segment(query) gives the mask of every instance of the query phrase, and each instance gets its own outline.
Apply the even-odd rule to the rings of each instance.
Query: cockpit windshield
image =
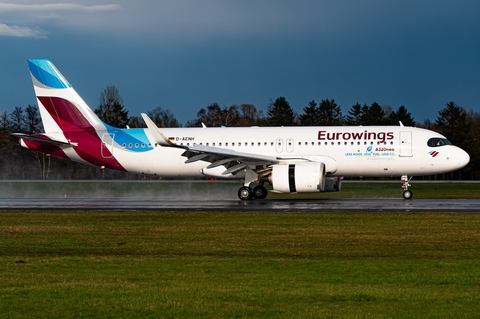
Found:
[[[427,145],[430,147],[437,147],[447,145],[452,145],[452,143],[448,140],[444,138],[432,138],[428,140]]]

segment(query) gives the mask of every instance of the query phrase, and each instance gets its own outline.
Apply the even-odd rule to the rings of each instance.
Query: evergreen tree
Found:
[[[318,111],[319,125],[326,126],[337,126],[343,124],[343,117],[341,109],[339,105],[333,99],[329,100],[330,99],[325,99],[321,101],[318,107]]]
[[[362,113],[362,106],[357,102],[356,104],[352,106],[350,110],[349,109],[348,114],[346,118],[346,124],[349,125],[355,126],[359,125],[360,120]]]
[[[304,113],[298,117],[301,125],[306,126],[314,126],[319,125],[319,120],[318,116],[319,116],[318,112],[319,110],[317,104],[314,100],[313,100],[308,103],[308,105],[303,109]]]
[[[372,125],[383,125],[385,120],[385,114],[382,108],[378,103],[374,102],[371,106],[364,105],[362,108],[362,113],[360,117],[359,125],[363,125],[367,126]]]
[[[415,126],[415,122],[410,112],[407,111],[406,107],[402,105],[402,107],[401,105],[397,111],[395,111],[391,112],[390,116],[386,119],[386,124],[391,125],[399,125],[399,121],[400,123],[401,121],[404,126]]]
[[[284,97],[279,97],[274,102],[269,105],[268,110],[269,123],[273,126],[291,126],[295,125],[295,120],[296,116],[292,108],[288,102]]]
[[[465,109],[457,105],[451,100],[441,111],[440,110],[435,122],[435,129],[447,138],[453,144],[461,148],[471,155],[473,143],[471,135],[471,122],[467,121],[467,113]],[[461,176],[461,172],[471,171],[474,165],[471,161],[467,167],[459,171],[459,175]]]
[[[129,121],[128,112],[124,109],[123,101],[119,94],[118,88],[113,85],[108,85],[100,95],[100,104],[98,108],[94,111],[99,117],[102,121],[111,126],[118,127],[126,127]]]
[[[455,102],[451,101],[440,111],[436,119],[435,124],[435,128],[455,145],[456,145],[468,151],[470,144],[469,134],[471,129],[470,125],[467,121],[467,113],[465,109],[455,104]]]

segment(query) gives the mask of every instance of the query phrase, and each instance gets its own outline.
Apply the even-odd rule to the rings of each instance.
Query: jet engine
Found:
[[[325,183],[326,179],[325,164],[320,162],[297,162],[290,164],[279,164],[272,166],[272,171],[269,182],[273,187],[273,192],[284,193],[317,192],[325,191]]]

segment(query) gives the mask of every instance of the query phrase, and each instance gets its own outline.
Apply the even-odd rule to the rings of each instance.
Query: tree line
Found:
[[[472,160],[467,167],[456,173],[427,178],[453,179],[480,179],[480,113],[466,110],[452,101],[447,103],[438,113],[433,122],[429,118],[422,123],[417,123],[404,105],[395,110],[390,106],[383,106],[374,101],[371,105],[355,103],[344,116],[340,106],[332,99],[323,99],[317,103],[314,99],[307,103],[300,114],[296,113],[285,97],[279,97],[268,104],[266,115],[252,104],[224,106],[214,103],[200,109],[194,118],[186,123],[186,127],[200,127],[204,125],[208,127],[269,126],[325,126],[360,125],[364,126],[375,125],[400,125],[421,127],[438,132],[447,137],[450,141],[468,152]],[[12,137],[9,133],[20,132],[31,134],[43,131],[40,115],[36,105],[29,105],[24,109],[18,106],[10,113],[5,111],[0,114],[0,179],[137,179],[146,177],[112,171],[101,171],[97,168],[54,158],[42,153],[25,149],[19,146],[16,138]],[[129,116],[118,90],[114,85],[109,85],[101,92],[98,107],[93,111],[106,123],[115,127],[128,127],[133,128],[146,127],[141,116]],[[158,127],[182,127],[170,110],[157,107],[146,112]]]

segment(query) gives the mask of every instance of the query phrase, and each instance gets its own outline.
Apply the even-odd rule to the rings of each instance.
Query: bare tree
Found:
[[[164,110],[160,107],[159,107],[147,112],[147,114],[158,127],[179,127],[181,126],[171,111],[167,109],[168,110]]]

